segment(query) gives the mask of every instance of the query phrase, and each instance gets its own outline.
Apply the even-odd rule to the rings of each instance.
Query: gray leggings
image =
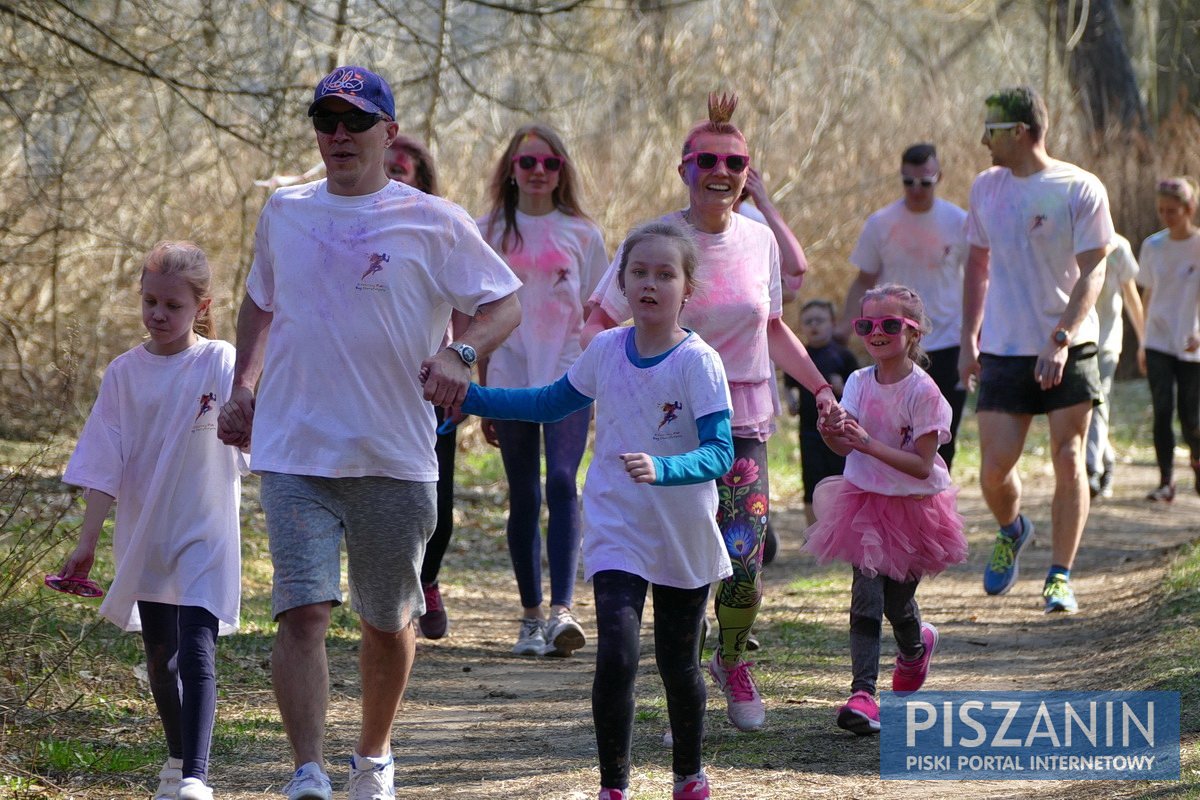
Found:
[[[865,691],[874,696],[878,677],[881,642],[882,619],[886,617],[891,624],[900,653],[907,659],[917,658],[924,653],[920,636],[921,620],[915,597],[918,581],[902,582],[883,575],[869,577],[854,567],[850,616],[850,645],[853,676],[850,692]]]

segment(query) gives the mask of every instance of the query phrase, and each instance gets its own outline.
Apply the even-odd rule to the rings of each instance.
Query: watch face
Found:
[[[1068,339],[1068,335],[1066,331],[1062,330],[1057,330],[1054,334],[1054,338],[1055,342],[1061,344],[1065,343]]]
[[[459,343],[452,343],[449,347],[458,353],[463,362],[469,366],[473,366],[477,360],[477,354],[474,348],[470,345]]]

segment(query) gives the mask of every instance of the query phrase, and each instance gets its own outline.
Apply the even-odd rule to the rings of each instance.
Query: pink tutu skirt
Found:
[[[814,491],[814,510],[817,520],[807,531],[805,547],[821,563],[837,560],[850,563],[872,578],[879,573],[904,582],[938,574],[949,565],[964,562],[967,556],[967,545],[963,532],[963,520],[956,507],[957,489],[953,487],[933,496],[889,496],[862,490],[839,475],[821,480]]]

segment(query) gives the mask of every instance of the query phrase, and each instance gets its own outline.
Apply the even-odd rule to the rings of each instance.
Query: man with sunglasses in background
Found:
[[[982,144],[990,150],[994,166],[977,176],[970,194],[967,237],[970,248],[965,272],[960,371],[965,386],[978,379],[977,417],[982,461],[980,479],[985,501],[1001,527],[982,580],[988,595],[1005,595],[1017,579],[1019,553],[1033,539],[1034,524],[1021,510],[1021,483],[1016,469],[1034,414],[1047,414],[1055,482],[1051,510],[1051,565],[1042,589],[1045,613],[1072,613],[1078,608],[1069,576],[1089,512],[1089,495],[1085,467],[1085,444],[1092,407],[1101,394],[1097,358],[1098,319],[1094,307],[1104,282],[1104,260],[1114,233],[1106,190],[1098,178],[1074,165],[1050,158],[1046,152],[1047,112],[1042,98],[1030,87],[1016,87],[988,96]]]
[[[966,253],[965,232],[966,211],[935,195],[941,173],[935,145],[922,142],[908,147],[901,155],[900,179],[903,189],[903,197],[870,215],[849,260],[859,271],[847,293],[837,337],[843,343],[849,339],[851,321],[860,316],[863,294],[877,284],[894,283],[910,287],[921,297],[933,328],[921,341],[930,361],[927,370],[952,408],[951,439],[937,451],[950,469],[956,449],[956,439],[966,395],[959,378],[959,343],[962,317],[961,290]]]
[[[340,603],[340,549],[345,538],[352,600],[362,625],[359,658],[363,714],[347,787],[350,800],[395,797],[390,737],[410,672],[415,649],[413,623],[424,610],[419,570],[435,521],[434,404],[455,409],[464,399],[475,359],[490,353],[519,323],[518,280],[481,237],[471,217],[457,206],[387,178],[384,155],[397,134],[393,95],[383,78],[359,66],[338,67],[318,83],[309,112],[327,178],[278,190],[267,202],[256,229],[254,258],[239,316],[234,389],[220,416],[221,440],[238,446],[252,443],[274,568],[272,610],[279,624],[271,663],[274,688],[297,770],[283,791],[290,800],[331,800],[331,782],[324,769],[323,744],[329,682],[325,643],[332,607]],[[452,307],[474,318],[458,341],[440,348]]]

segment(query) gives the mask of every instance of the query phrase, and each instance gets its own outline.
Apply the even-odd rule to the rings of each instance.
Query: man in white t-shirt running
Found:
[[[255,232],[255,254],[239,316],[233,392],[220,417],[220,436],[228,444],[253,444],[274,569],[271,609],[279,624],[272,659],[273,685],[297,771],[283,790],[290,800],[332,800],[323,751],[329,680],[325,641],[333,606],[341,603],[340,550],[346,549],[351,600],[360,617],[362,719],[347,786],[350,800],[395,797],[391,730],[406,687],[415,651],[413,623],[425,609],[419,571],[435,518],[434,405],[457,409],[465,397],[475,358],[489,354],[519,323],[518,280],[480,236],[472,218],[458,206],[387,178],[384,155],[397,134],[393,96],[384,79],[360,66],[336,68],[317,85],[309,111],[327,179],[280,189],[268,199]],[[440,346],[453,307],[473,319],[458,341]]]
[[[966,396],[958,375],[959,345],[962,316],[961,290],[966,253],[965,232],[966,211],[936,196],[936,189],[942,173],[934,144],[914,144],[902,152],[900,174],[904,196],[870,215],[849,260],[860,271],[848,290],[838,330],[838,340],[848,341],[853,320],[860,316],[863,293],[878,284],[893,283],[909,287],[921,297],[933,328],[921,341],[931,363],[926,369],[952,408],[951,440],[938,448],[948,469],[952,464],[956,448],[956,438]]]
[[[1098,322],[1094,306],[1104,281],[1104,259],[1114,235],[1106,190],[1096,177],[1075,166],[1049,157],[1046,151],[1047,112],[1042,98],[1030,87],[1016,87],[988,96],[982,143],[990,150],[994,166],[977,176],[970,193],[967,239],[970,246],[964,282],[960,371],[964,386],[979,380],[977,413],[982,461],[980,480],[984,498],[1001,527],[982,582],[988,595],[1006,594],[1017,579],[1017,557],[1033,536],[1034,525],[1021,510],[1021,484],[1016,468],[1034,414],[1047,414],[1055,482],[1051,513],[1052,530],[1051,565],[1042,590],[1045,613],[1073,613],[1078,607],[1068,578],[1090,509],[1085,467],[1085,443],[1092,407],[1099,397],[1097,353]]]

